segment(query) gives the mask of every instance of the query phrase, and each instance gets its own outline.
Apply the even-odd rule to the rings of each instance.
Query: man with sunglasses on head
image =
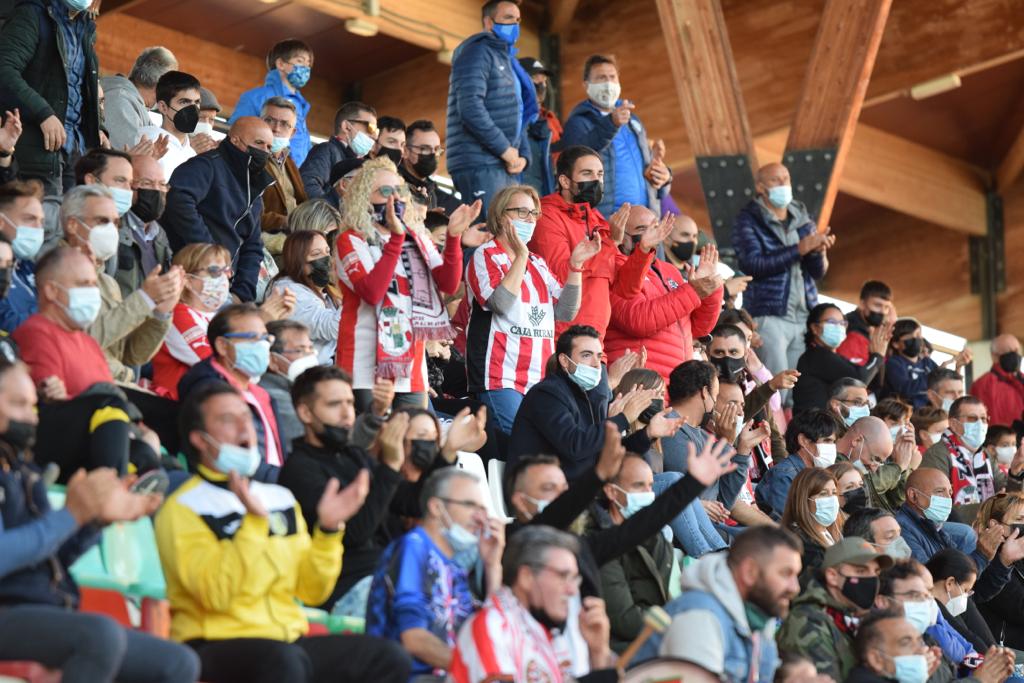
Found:
[[[348,159],[365,158],[374,147],[378,132],[376,111],[368,105],[358,101],[351,101],[343,104],[336,112],[334,122],[334,135],[328,140],[313,147],[301,165],[300,172],[306,194],[309,199],[324,198],[338,209],[339,198],[330,183],[331,171],[338,162]]]
[[[235,304],[223,308],[210,322],[207,332],[208,341],[213,352],[211,356],[196,364],[183,376],[178,385],[179,398],[183,403],[189,395],[212,382],[226,382],[238,392],[249,406],[253,419],[261,461],[253,477],[259,481],[274,483],[287,454],[282,445],[276,402],[258,383],[269,367],[270,349],[275,339],[269,335],[259,310],[253,304]]]

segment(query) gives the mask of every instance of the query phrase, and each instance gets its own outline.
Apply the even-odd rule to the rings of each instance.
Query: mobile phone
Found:
[[[168,490],[170,482],[167,474],[162,470],[151,470],[138,478],[131,486],[129,490],[133,493],[144,495],[155,494],[162,495]]]

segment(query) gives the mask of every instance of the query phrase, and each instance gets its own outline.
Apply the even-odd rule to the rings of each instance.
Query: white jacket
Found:
[[[296,299],[295,307],[290,319],[305,325],[310,329],[310,336],[321,364],[332,364],[335,356],[341,313],[341,309],[330,300],[304,285],[296,282],[284,276],[275,283],[275,287],[280,286],[292,291]]]

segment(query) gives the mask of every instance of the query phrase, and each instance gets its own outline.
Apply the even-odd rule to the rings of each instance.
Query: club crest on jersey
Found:
[[[543,321],[546,316],[546,311],[541,307],[537,305],[532,305],[528,317],[529,322],[532,326],[537,327]]]

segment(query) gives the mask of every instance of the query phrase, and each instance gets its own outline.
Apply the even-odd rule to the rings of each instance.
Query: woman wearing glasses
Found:
[[[391,160],[380,158],[366,162],[347,189],[343,220],[345,226],[337,241],[338,280],[342,293],[342,313],[339,328],[336,364],[352,375],[357,410],[366,410],[372,402],[372,389],[377,379],[393,380],[396,391],[395,406],[426,407],[428,382],[424,349],[426,340],[452,339],[454,332],[444,305],[443,294],[455,294],[461,282],[462,258],[461,235],[480,212],[480,202],[458,208],[450,217],[443,256],[435,248],[426,230],[403,220],[409,193]]]
[[[799,380],[793,391],[793,415],[813,408],[828,409],[829,387],[835,382],[843,378],[853,378],[868,384],[872,382],[884,363],[883,356],[888,345],[892,326],[883,323],[873,331],[869,344],[870,354],[867,362],[862,366],[853,363],[835,351],[846,337],[847,321],[840,309],[833,304],[822,303],[815,306],[808,315],[806,326],[805,341],[806,349],[798,361]]]
[[[217,244],[195,243],[186,246],[174,256],[173,264],[182,267],[186,275],[180,299],[173,309],[171,327],[163,344],[152,361],[154,391],[173,400],[178,400],[178,382],[190,367],[210,356],[212,351],[207,338],[207,329],[211,319],[227,300],[230,286],[230,255],[227,249]]]
[[[505,434],[509,434],[524,394],[542,378],[545,365],[554,350],[555,322],[572,322],[580,308],[583,265],[601,250],[599,235],[590,240],[585,239],[575,246],[570,257],[569,275],[564,286],[554,277],[543,259],[529,251],[528,246],[540,215],[538,194],[531,186],[513,185],[500,190],[491,202],[486,225],[495,238],[476,249],[467,270],[467,285],[472,307],[467,334],[467,366],[469,391],[475,392]]]

